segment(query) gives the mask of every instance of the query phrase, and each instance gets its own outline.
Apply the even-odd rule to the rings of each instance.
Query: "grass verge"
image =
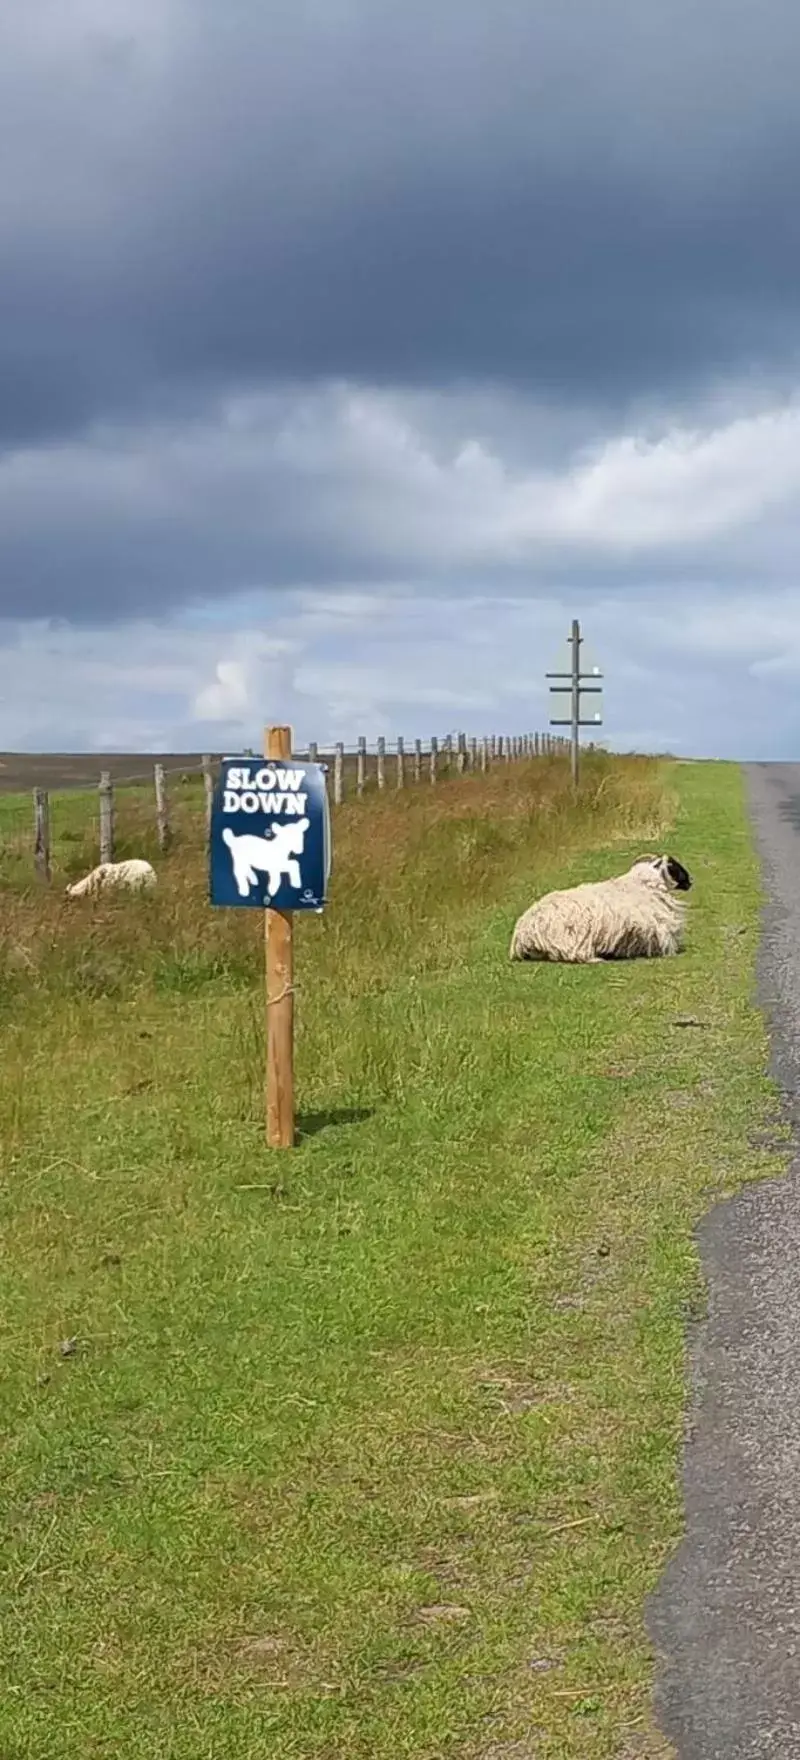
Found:
[[[712,1198],[782,1163],[752,1143],[774,1111],[762,1024],[751,997],[759,891],[738,770],[722,765],[679,768],[596,757],[577,810],[555,762],[343,810],[336,823],[336,889],[329,915],[300,931],[299,1056],[302,1144],[288,1157],[262,1149],[261,941],[250,913],[207,911],[200,849],[176,849],[156,898],[69,909],[54,895],[7,889],[2,924],[2,1501],[9,1525],[1,1629],[7,1651],[0,1728],[2,1760],[252,1760],[474,1760],[657,1755],[642,1604],[681,1528],[676,1466],[683,1412],[683,1327],[701,1299],[691,1225]],[[696,876],[689,950],[680,960],[595,968],[511,968],[506,951],[513,917],[541,886],[614,871],[652,845],[673,848]]]

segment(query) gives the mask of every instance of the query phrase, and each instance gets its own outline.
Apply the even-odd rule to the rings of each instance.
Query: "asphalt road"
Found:
[[[752,1187],[714,1208],[698,1232],[709,1294],[709,1317],[690,1339],[692,1396],[684,1463],[687,1534],[648,1609],[649,1629],[660,1656],[657,1708],[660,1726],[682,1760],[752,1760],[763,1756],[800,1760],[800,1158],[784,1179]],[[770,903],[766,911],[759,974],[760,993],[773,1033],[773,1074],[786,1095],[788,1113],[800,1131],[800,765],[755,765],[747,768],[752,810]]]

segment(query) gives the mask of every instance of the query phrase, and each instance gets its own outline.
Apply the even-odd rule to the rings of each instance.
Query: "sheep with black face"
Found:
[[[687,869],[673,857],[665,854],[642,856],[625,874],[603,881],[582,884],[568,890],[551,892],[533,904],[516,922],[510,948],[510,959],[579,963],[598,963],[609,960],[671,956],[682,949],[685,914],[685,894],[693,884]]]

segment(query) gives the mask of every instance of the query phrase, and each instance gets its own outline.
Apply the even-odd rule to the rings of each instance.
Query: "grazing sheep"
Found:
[[[66,897],[71,898],[95,896],[102,891],[121,888],[136,891],[152,888],[156,883],[156,873],[149,862],[138,858],[114,863],[102,863],[96,867],[84,878],[66,888]]]
[[[675,895],[689,891],[693,881],[685,868],[670,855],[640,857],[628,872],[618,877],[550,893],[532,905],[516,922],[509,951],[512,960],[541,960],[565,963],[598,963],[602,961],[675,955],[682,947],[685,901]]]

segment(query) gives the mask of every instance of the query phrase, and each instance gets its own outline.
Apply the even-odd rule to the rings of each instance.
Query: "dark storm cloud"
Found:
[[[9,8],[0,29],[0,428],[9,443],[68,433],[102,416],[140,416],[234,386],[328,375],[425,386],[488,377],[616,413],[631,397],[673,402],[718,374],[794,364],[799,331],[800,243],[795,195],[800,129],[796,92],[800,23],[796,0],[765,0],[759,9],[719,0],[609,0],[608,5],[440,0],[433,6],[370,0],[231,4],[78,0],[67,9],[44,0],[35,8]]]
[[[583,591],[638,588],[646,578],[655,594],[692,577],[763,583],[795,578],[800,495],[800,401],[748,414],[723,402],[706,414],[700,431],[670,430],[648,444],[626,433],[576,451],[576,425],[497,394],[433,395],[329,385],[228,398],[155,421],[97,425],[89,435],[0,454],[0,617],[56,617],[101,624],[259,589],[295,586],[444,595],[512,591],[537,594],[579,581]]]

